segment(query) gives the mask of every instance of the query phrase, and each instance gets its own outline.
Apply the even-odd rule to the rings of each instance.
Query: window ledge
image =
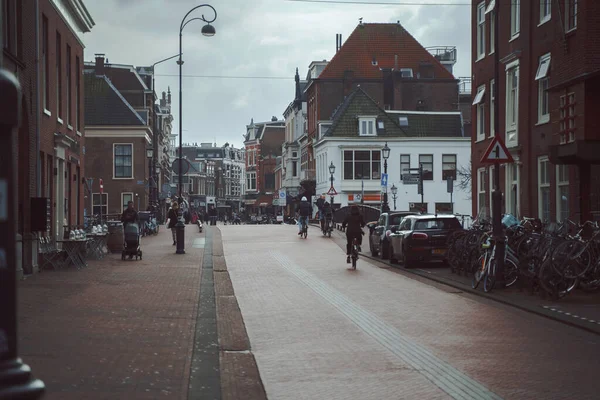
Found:
[[[67,123],[67,128],[72,131],[73,131],[73,129],[72,125],[68,124]]]
[[[478,136],[475,142],[475,143],[479,143],[484,141],[488,138],[485,137],[485,135],[482,137],[480,137]]]
[[[61,118],[57,117],[57,122],[61,124],[62,126],[64,124],[63,120]]]
[[[551,20],[551,15],[550,15],[546,17],[542,20],[541,20],[537,26],[538,27],[542,26],[543,25]]]
[[[488,56],[490,56],[494,54],[495,54],[495,50],[496,49],[492,50],[488,53]]]
[[[549,123],[550,121],[549,117],[541,119],[539,119],[535,126],[539,126],[544,125]]]
[[[51,116],[52,114],[49,110],[45,109],[44,110],[44,114],[48,116]]]
[[[136,178],[132,177],[114,177],[111,179],[116,180],[133,180]]]
[[[509,39],[509,43],[514,41],[520,37],[520,32],[515,33],[517,34],[512,35],[510,41]]]
[[[565,32],[565,34],[573,34],[576,32],[577,28],[577,25],[576,27],[570,29]]]
[[[78,136],[82,136],[82,133],[78,131],[76,131],[76,133]]]
[[[475,62],[477,63],[478,62],[484,59],[485,59],[485,53],[483,54],[478,56],[478,57]]]

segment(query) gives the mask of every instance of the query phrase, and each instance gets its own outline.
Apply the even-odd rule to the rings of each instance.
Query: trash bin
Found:
[[[124,237],[124,233],[123,226],[122,222],[118,221],[108,221],[107,224],[108,228],[107,243],[108,250],[112,253],[121,253],[123,249]]]

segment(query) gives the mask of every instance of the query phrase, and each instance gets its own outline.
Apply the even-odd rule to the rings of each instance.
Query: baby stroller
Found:
[[[142,259],[142,252],[140,248],[140,226],[136,223],[126,223],[124,230],[124,248],[122,252],[122,260],[125,260],[127,255],[131,260],[135,255],[135,259]]]

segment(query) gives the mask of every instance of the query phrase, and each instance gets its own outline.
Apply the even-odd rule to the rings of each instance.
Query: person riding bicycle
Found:
[[[309,218],[312,213],[312,207],[308,201],[306,197],[302,197],[301,201],[298,205],[296,210],[299,215],[298,224],[299,230],[298,235],[302,235],[302,228],[303,224],[308,225]]]
[[[326,202],[325,197],[325,195],[321,195],[318,200],[317,198],[316,204],[319,214],[319,218],[322,231],[323,229],[324,231],[324,223],[325,219],[323,211],[323,207],[325,202]]]
[[[342,225],[342,229],[348,228],[346,229],[347,245],[347,263],[351,263],[350,258],[352,251],[352,243],[354,238],[356,238],[358,243],[358,251],[361,252],[362,236],[364,234],[363,229],[366,224],[365,223],[362,215],[361,215],[358,207],[354,205],[351,208],[350,214],[346,216],[344,220]]]
[[[330,204],[329,202],[325,201],[321,209],[320,213],[321,213],[323,217],[321,224],[322,228],[323,233],[328,228],[328,224],[329,224],[333,217],[333,209]]]

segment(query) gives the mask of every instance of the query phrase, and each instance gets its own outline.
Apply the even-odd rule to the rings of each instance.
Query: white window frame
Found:
[[[257,189],[256,171],[251,171],[246,173],[246,183],[247,187],[246,190],[249,191],[256,191]],[[251,185],[252,179],[252,175],[254,178],[254,186],[252,189]]]
[[[486,54],[485,51],[485,14],[486,6],[485,1],[483,1],[477,5],[477,30],[476,37],[477,41],[476,45],[477,57],[477,61],[478,61],[484,58]]]
[[[414,77],[412,68],[400,68],[401,77],[404,78],[412,78]]]
[[[538,186],[538,216],[542,222],[546,223],[550,217],[550,210],[548,213],[548,218],[545,220],[543,211],[544,209],[543,198],[542,193],[544,189],[547,189],[548,193],[550,192],[550,164],[548,156],[542,156],[538,158],[538,180],[537,178]],[[550,195],[548,195],[548,203],[547,207],[549,211],[550,209]],[[545,177],[543,173],[544,172],[543,168],[545,168]],[[545,167],[542,166],[545,164]]]
[[[491,10],[489,13],[490,17],[490,24],[489,22],[490,29],[489,40],[490,44],[490,48],[489,55],[491,55],[495,53],[495,32],[496,14],[495,10]]]
[[[506,164],[506,182],[505,205],[506,213],[511,214],[516,217],[520,218],[519,210],[520,206],[520,172],[518,163],[513,163],[509,164]],[[516,185],[516,190],[515,209],[513,209],[512,198],[512,193],[514,185]],[[516,172],[516,179],[514,179],[513,172]]]
[[[519,104],[519,75],[520,69],[518,60],[506,65],[506,100],[505,109],[506,135],[505,142],[508,147],[514,147],[518,145]],[[513,89],[513,84],[516,77],[516,84]]]
[[[569,170],[568,165],[556,165],[556,220],[559,222],[563,222],[561,215],[563,211],[561,201],[562,201],[561,194],[561,188],[565,187],[569,188]],[[566,177],[566,180],[562,179],[561,181],[561,168],[566,169],[565,173]],[[569,208],[568,212],[570,213],[570,200],[567,196],[567,207]],[[567,193],[569,192],[567,188]]]
[[[540,15],[539,26],[551,20],[551,8],[552,0],[540,0]]]
[[[485,84],[478,87],[476,95],[474,99],[473,104],[476,108],[476,122],[477,136],[476,141],[480,141],[485,139],[485,102],[483,101],[485,93],[486,88]]]
[[[493,198],[494,184],[494,180],[495,166],[491,164],[488,170],[488,187],[489,191],[488,192],[489,200],[489,204],[490,216],[493,205]]]
[[[480,217],[482,216],[482,207],[485,211],[486,184],[485,182],[486,174],[486,168],[482,167],[477,170],[477,188],[478,192],[477,203],[477,216]],[[485,217],[489,216],[484,211]],[[481,204],[483,198],[483,205]]]
[[[495,119],[496,115],[495,115],[496,93],[496,89],[495,80],[493,79],[491,80],[490,81],[490,108],[489,106],[490,114],[490,124],[489,137],[494,137],[495,135]]]
[[[538,124],[548,123],[550,119],[549,110],[549,95],[548,91],[549,81],[549,77],[551,57],[550,52],[540,57],[535,79],[538,83]],[[544,101],[546,109],[544,109]]]
[[[377,181],[381,179],[381,175],[383,172],[383,158],[380,150],[366,148],[346,148],[342,150],[342,164],[341,179],[345,181]],[[356,154],[358,152],[364,152],[369,152],[370,156],[369,161],[369,173],[362,178],[355,178],[358,171],[357,165]],[[345,169],[347,161],[345,158],[345,152],[347,151],[352,152],[352,173],[351,178],[346,178]],[[374,176],[374,166],[378,164],[378,172]],[[375,159],[372,155],[379,153],[379,160]],[[326,174],[326,182],[329,173],[327,169],[323,168]],[[366,162],[365,160],[360,162]]]
[[[368,116],[360,116],[359,119],[359,136],[377,136],[376,129],[376,117]]]
[[[134,155],[134,144],[132,143],[113,143],[112,164],[112,171],[113,179],[116,180],[129,180],[134,179],[135,173],[134,168],[135,164]],[[116,146],[124,146],[128,144],[131,148],[131,176],[129,177],[116,177],[116,173],[115,168],[116,167],[115,160],[116,155],[115,150],[116,152]]]
[[[578,7],[578,0],[565,0],[564,5],[565,3],[565,13],[564,11],[565,19],[565,27],[566,33],[577,29]],[[571,7],[571,4],[573,4],[573,13],[574,11],[573,25],[570,24],[571,19],[571,15],[570,11]]]
[[[121,195],[121,211],[123,211],[127,205],[127,203],[124,199],[126,195],[130,195],[131,197],[131,201],[134,201],[135,194],[132,192],[122,192]],[[135,202],[134,202],[134,206],[135,206]]]
[[[510,41],[518,37],[520,32],[520,0],[511,0],[510,5],[511,3],[510,24],[510,35],[511,33]]]

